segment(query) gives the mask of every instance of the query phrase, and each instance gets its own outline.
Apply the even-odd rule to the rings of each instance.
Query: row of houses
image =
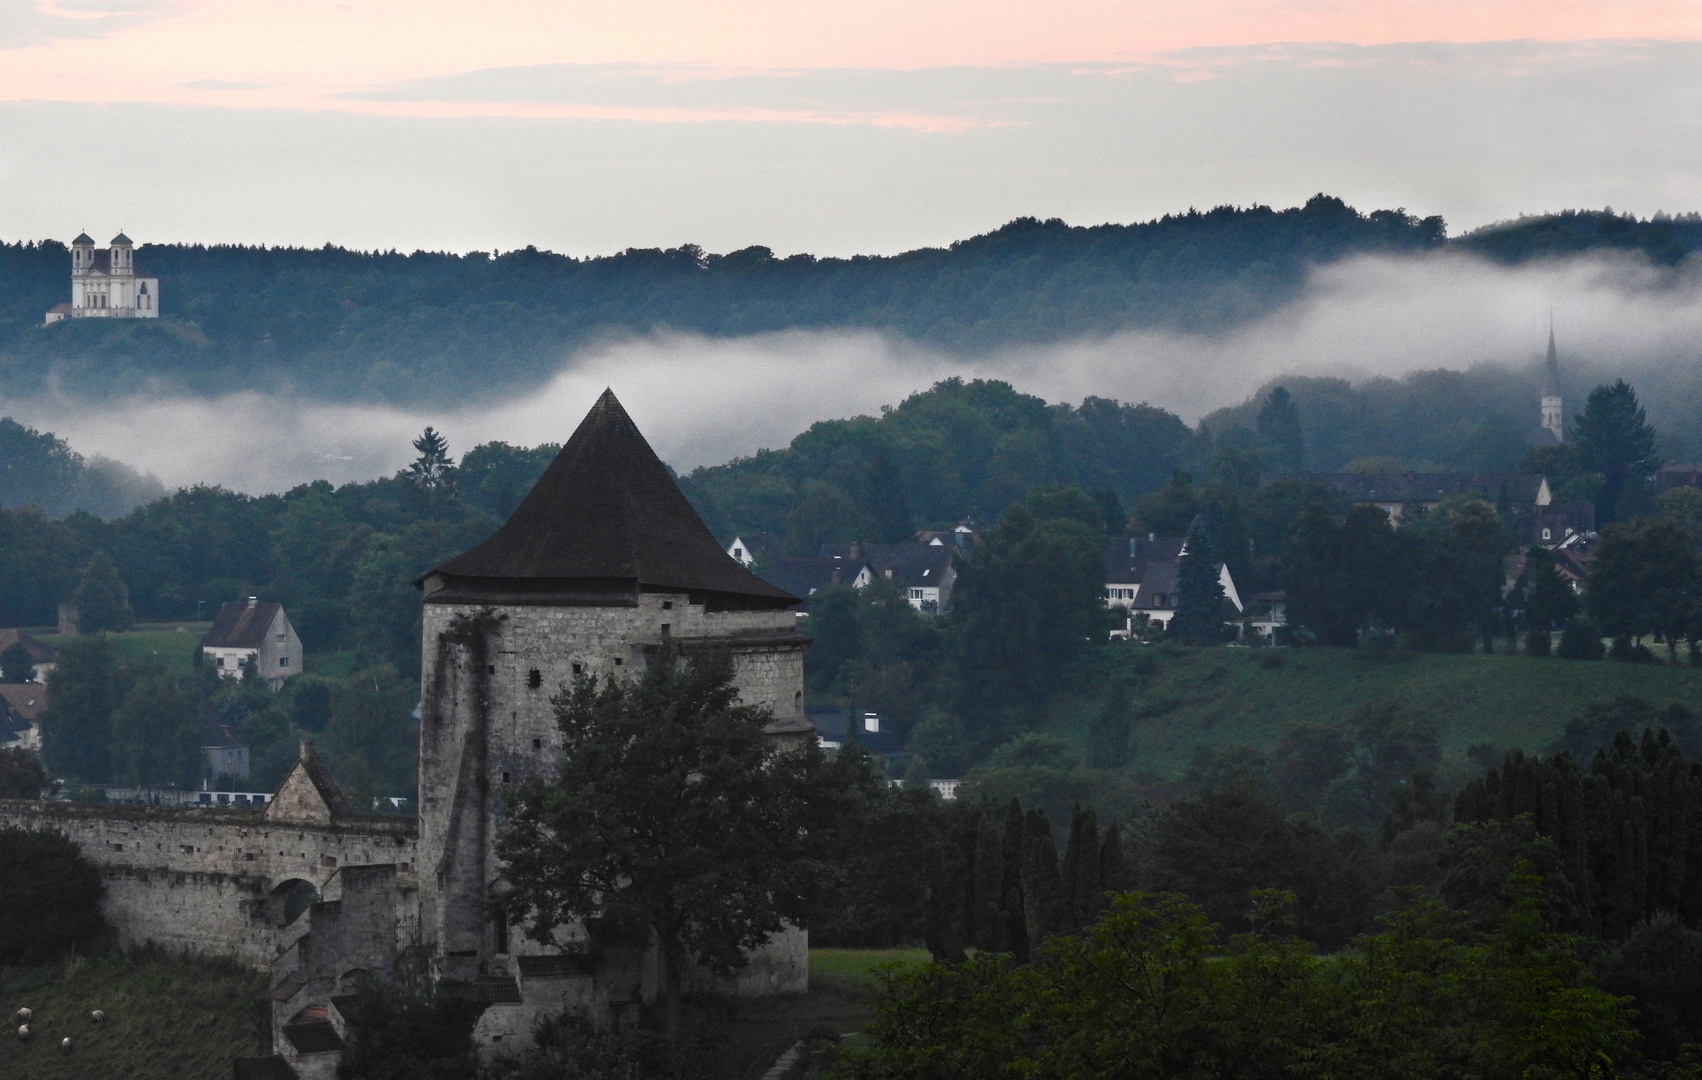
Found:
[[[1556,503],[1546,477],[1515,474],[1400,473],[1337,473],[1307,475],[1306,481],[1339,492],[1356,505],[1379,507],[1396,527],[1456,496],[1489,500],[1517,524],[1523,542],[1551,549],[1562,574],[1580,590],[1587,579],[1596,533],[1593,505]],[[965,523],[950,530],[919,533],[915,542],[903,544],[823,544],[814,558],[784,557],[772,535],[751,533],[733,538],[727,553],[774,584],[804,599],[835,584],[861,589],[877,579],[893,583],[917,610],[942,613],[949,609],[957,572],[951,556],[972,551],[978,535]],[[1182,538],[1151,535],[1110,539],[1104,557],[1106,605],[1124,616],[1112,637],[1132,637],[1148,627],[1166,628],[1176,612]],[[1225,620],[1266,636],[1286,624],[1286,599],[1281,592],[1241,593],[1227,565],[1218,565]],[[1668,487],[1687,482],[1702,486],[1702,465],[1666,468],[1661,474]],[[1523,566],[1522,554],[1508,557],[1507,571],[1515,578]]]

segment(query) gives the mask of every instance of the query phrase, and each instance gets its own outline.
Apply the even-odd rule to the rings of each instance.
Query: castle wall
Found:
[[[327,825],[269,822],[257,813],[179,808],[0,801],[0,824],[33,829],[46,826],[67,835],[102,872],[108,891],[102,907],[124,946],[150,941],[208,954],[231,955],[258,967],[267,967],[289,935],[283,932],[284,901],[277,890],[300,879],[324,894],[340,867],[394,864],[411,889],[416,843],[415,822],[405,818],[363,818]]]

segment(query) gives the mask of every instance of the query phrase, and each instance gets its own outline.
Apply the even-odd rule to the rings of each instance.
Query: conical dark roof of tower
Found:
[[[460,601],[477,595],[576,594],[662,590],[714,594],[727,601],[765,607],[791,606],[798,599],[749,572],[722,549],[613,394],[606,391],[507,522],[483,542],[422,578],[429,599],[433,598],[433,576],[450,592],[440,599]]]
[[[1541,397],[1561,397],[1557,354],[1554,333],[1551,327],[1547,351],[1543,384],[1541,391]]]

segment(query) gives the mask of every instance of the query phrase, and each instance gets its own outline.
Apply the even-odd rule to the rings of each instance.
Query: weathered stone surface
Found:
[[[322,891],[342,866],[395,865],[399,882],[413,887],[417,826],[412,818],[354,817],[329,825],[269,822],[258,813],[170,807],[130,807],[0,800],[0,824],[31,828],[48,827],[67,835],[102,872],[108,889],[102,908],[125,946],[150,941],[214,955],[231,955],[257,967],[268,967],[286,938],[280,889],[299,879]]]

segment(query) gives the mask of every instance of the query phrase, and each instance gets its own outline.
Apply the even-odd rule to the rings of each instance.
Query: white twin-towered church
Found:
[[[134,261],[134,243],[120,231],[106,249],[97,248],[94,240],[84,232],[72,242],[71,302],[56,305],[46,313],[45,322],[51,324],[67,318],[157,318],[159,314],[159,282],[157,278],[140,276]]]

